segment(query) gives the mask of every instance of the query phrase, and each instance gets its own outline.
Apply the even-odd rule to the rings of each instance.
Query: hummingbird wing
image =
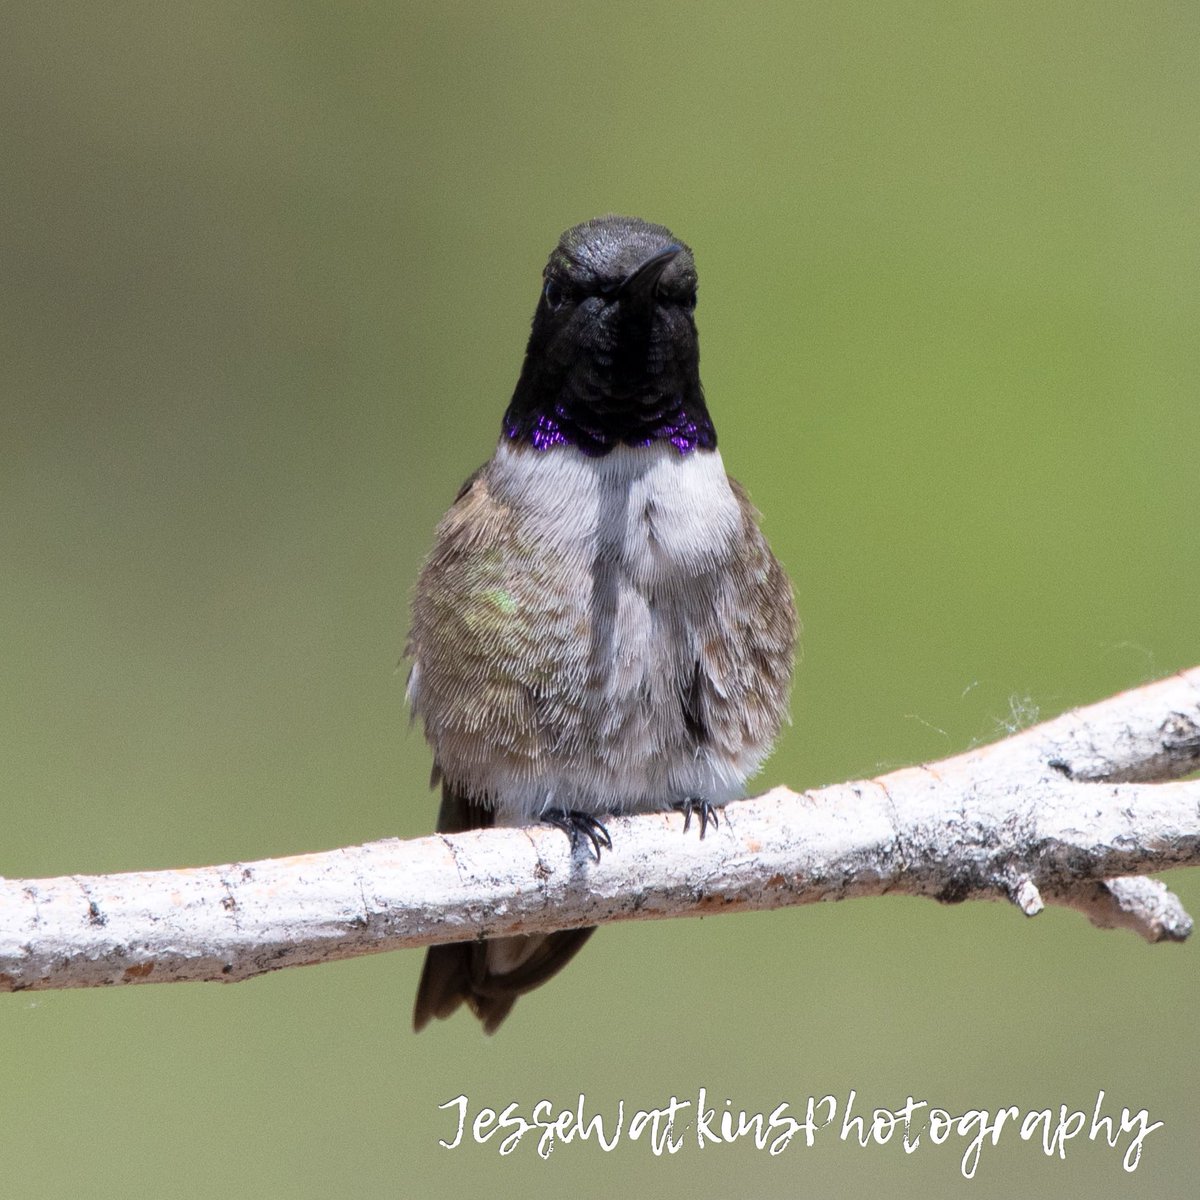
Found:
[[[442,523],[418,585],[407,652],[414,662],[409,695],[435,752],[434,774],[443,784],[437,831],[447,833],[490,827],[496,822],[487,787],[499,761],[534,783],[550,738],[538,699],[545,681],[560,675],[569,659],[574,623],[563,619],[567,606],[556,576],[534,545],[523,545],[519,521],[492,495],[485,467],[468,479]],[[428,949],[414,1009],[414,1029],[421,1030],[433,1017],[446,1018],[465,1002],[489,1034],[499,1027],[519,996],[537,987],[566,965],[592,933],[591,927],[542,935],[527,935],[433,946]]]
[[[469,479],[438,527],[435,543],[418,581],[406,654],[413,662],[408,696],[434,752],[436,774],[450,783],[468,806],[492,807],[500,777],[532,794],[549,761],[562,750],[564,733],[579,706],[586,656],[586,638],[581,632],[577,596],[590,594],[586,564],[559,559],[528,528],[520,513],[495,495],[486,468]]]
[[[764,758],[786,716],[793,672],[798,623],[790,581],[759,528],[758,515],[743,487],[730,476],[729,482],[740,508],[743,526],[737,554],[728,564],[713,598],[713,624],[699,646],[695,673],[683,697],[685,718],[704,742],[732,760],[748,753]]]

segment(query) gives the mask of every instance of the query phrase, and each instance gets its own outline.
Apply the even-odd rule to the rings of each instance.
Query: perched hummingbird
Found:
[[[696,325],[697,277],[691,250],[662,226],[609,215],[565,231],[547,264],[523,365],[494,456],[468,479],[442,521],[418,581],[407,653],[413,661],[408,694],[434,752],[434,781],[442,781],[441,833],[548,820],[594,851],[611,847],[604,815],[679,809],[705,829],[762,764],[785,716],[792,671],[796,621],[789,581],[766,543],[744,489],[726,475],[701,385]],[[413,1012],[416,1030],[467,1003],[489,1034],[498,1027],[520,995],[546,981],[572,958],[593,930],[584,929],[430,947]]]

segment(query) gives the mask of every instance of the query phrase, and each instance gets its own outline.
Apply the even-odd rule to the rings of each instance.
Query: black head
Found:
[[[634,218],[607,216],[581,224],[564,233],[545,267],[543,292],[536,311],[520,379],[503,422],[506,436],[541,449],[570,444],[589,454],[604,455],[617,445],[646,445],[658,440],[669,440],[682,453],[717,445],[699,379],[699,348],[694,320],[697,280],[692,252],[666,229]]]

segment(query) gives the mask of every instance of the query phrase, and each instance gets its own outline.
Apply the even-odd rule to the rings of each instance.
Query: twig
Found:
[[[1200,768],[1200,667],[1070,713],[991,745],[944,761],[798,794],[783,788],[727,806],[718,831],[684,836],[678,813],[610,819],[614,848],[596,865],[581,851],[572,858],[562,833],[549,828],[499,829],[407,841],[389,840],[323,853],[219,867],[0,883],[0,990],[59,988],[156,981],[240,980],[275,969],[476,936],[551,930],[620,920],[692,916],[891,893],[928,896],[948,903],[978,898],[1006,898],[1032,917],[1047,903],[1079,908],[1096,926],[1130,928],[1151,941],[1184,939],[1193,925],[1177,899],[1160,883],[1130,875],[1200,862],[1200,780],[1177,781]]]

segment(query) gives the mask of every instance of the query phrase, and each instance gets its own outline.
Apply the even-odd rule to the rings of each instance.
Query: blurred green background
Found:
[[[806,627],[793,719],[760,783],[815,785],[943,755],[1200,660],[1198,629],[1200,14],[1193,4],[1054,4],[7,4],[0,56],[0,642],[4,875],[19,877],[248,860],[430,830],[429,753],[404,712],[401,655],[410,588],[438,517],[493,444],[517,371],[545,257],[563,227],[609,210],[665,222],[696,249],[704,378],[728,468],[748,486],[795,584]],[[1196,945],[1150,947],[1065,913],[886,899],[767,914],[611,927],[489,1040],[464,1016],[414,1038],[408,1024],[420,953],[390,954],[223,987],[200,985],[0,996],[4,1191],[25,1196],[425,1196],[960,1196],[960,1146],[860,1150],[828,1138],[773,1158],[741,1146],[653,1159],[643,1143],[497,1156],[495,1147],[440,1150],[454,1123],[436,1106],[463,1092],[475,1103],[653,1107],[698,1089],[752,1110],[856,1088],[860,1107],[898,1107],[910,1094],[951,1109],[1093,1105],[1097,1090],[1162,1122],[1132,1176],[1107,1147],[1072,1143],[1063,1162],[1012,1138],[985,1150],[970,1194],[1192,1197],[1200,1164],[1194,1072]],[[1200,877],[1180,871],[1170,881],[1200,916]]]

